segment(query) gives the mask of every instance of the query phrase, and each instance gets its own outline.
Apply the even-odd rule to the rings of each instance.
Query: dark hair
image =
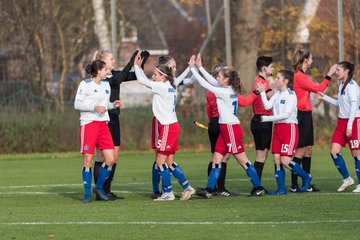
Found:
[[[164,56],[160,56],[158,60],[158,65],[165,65],[169,64],[172,60],[176,60],[171,56],[167,55],[162,55]]]
[[[305,59],[309,59],[311,54],[310,50],[308,49],[299,49],[295,51],[293,55],[293,60],[292,58],[293,63],[292,65],[295,72],[301,69],[302,67],[303,62],[304,64]]]
[[[262,67],[268,67],[272,62],[272,57],[265,56],[261,56],[257,58],[256,64],[257,70],[260,71],[262,70]]]
[[[280,73],[283,77],[289,81],[287,85],[287,87],[291,89],[292,90],[293,90],[294,80],[294,72],[290,70],[286,69],[283,69],[277,72]]]
[[[229,84],[233,89],[236,93],[243,94],[246,92],[243,84],[237,72],[238,71],[236,71],[229,67],[223,67],[220,71],[223,75],[225,77],[229,78]]]
[[[174,81],[174,77],[172,69],[170,67],[163,65],[157,65],[156,68],[157,69],[162,72],[159,73],[163,75],[167,78],[167,79],[174,88],[175,86]],[[163,74],[167,74],[165,75]]]
[[[98,74],[98,71],[104,68],[106,64],[104,61],[98,60],[93,61],[90,65],[89,63],[85,68],[86,73],[90,74],[93,78],[94,77]]]
[[[349,70],[348,73],[347,79],[346,79],[344,84],[341,90],[341,94],[343,94],[343,93],[345,89],[345,88],[352,78],[354,73],[354,64],[351,63],[347,61],[342,61],[337,64],[346,70]]]

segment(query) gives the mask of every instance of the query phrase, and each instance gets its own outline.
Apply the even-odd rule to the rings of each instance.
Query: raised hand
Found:
[[[192,68],[195,66],[195,55],[192,55],[188,62],[189,67]]]
[[[264,92],[266,89],[266,85],[265,84],[257,83],[256,90],[260,92]]]
[[[140,54],[138,53],[136,57],[135,58],[134,65],[136,65],[140,67],[143,61],[143,59],[142,59]]]
[[[201,55],[199,52],[198,55],[196,57],[195,63],[196,67],[200,68],[202,66]]]
[[[121,100],[116,100],[113,102],[113,106],[116,108],[117,108],[121,107],[122,103],[121,104]]]
[[[327,76],[331,77],[336,71],[337,67],[337,64],[335,64],[331,66],[327,74]]]
[[[142,51],[140,55],[143,60],[141,66],[142,69],[144,69],[144,66],[146,62],[150,55],[151,54],[147,51],[146,50]]]

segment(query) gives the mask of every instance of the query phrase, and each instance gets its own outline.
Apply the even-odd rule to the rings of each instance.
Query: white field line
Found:
[[[81,191],[66,191],[46,192],[0,192],[0,196],[5,195],[49,195],[78,194],[83,194],[83,193],[82,189]],[[307,196],[317,196],[321,195],[328,196],[336,196],[349,195],[358,196],[360,197],[359,193],[346,192],[338,193],[334,191],[335,192],[325,192],[307,193],[303,193]],[[150,196],[151,192],[149,191],[113,191],[114,193],[125,194],[149,194]],[[249,195],[249,192],[234,192],[235,194],[240,195]],[[289,193],[289,195],[302,195],[299,193],[295,194]],[[180,192],[173,192],[176,194],[180,194]],[[271,196],[274,197],[278,197],[276,196]]]
[[[76,184],[53,184],[43,185],[45,184],[37,185],[24,185],[4,186],[0,186],[0,189],[8,189],[29,188],[39,188],[60,187],[77,187],[84,186],[80,183]],[[150,180],[150,178],[148,182],[133,182],[123,183],[119,182],[119,183],[114,182],[113,185],[120,186],[145,185],[143,186],[149,185],[151,184]],[[242,181],[249,182],[248,178],[236,178],[234,179],[226,179],[226,181],[231,182]],[[312,180],[323,179],[339,179],[339,181],[342,181],[340,177],[317,177]],[[206,182],[206,178],[201,180],[193,180],[190,182]],[[262,180],[275,180],[275,176],[274,178],[262,178]]]
[[[6,225],[10,226],[17,225],[288,225],[311,224],[331,224],[336,223],[334,224],[345,223],[360,223],[360,219],[341,219],[337,220],[324,220],[302,221],[279,221],[247,222],[243,221],[225,222],[208,222],[210,221],[202,222],[158,222],[154,221],[134,222],[78,222],[74,221],[70,222],[8,222],[0,223],[0,225]]]

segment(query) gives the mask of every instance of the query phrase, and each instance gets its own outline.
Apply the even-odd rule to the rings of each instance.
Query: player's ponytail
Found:
[[[292,64],[294,72],[298,72],[297,71],[302,69],[302,66],[305,60],[310,58],[311,54],[310,50],[308,49],[299,49],[294,52],[292,61],[293,65]]]
[[[294,82],[294,72],[290,70],[286,69],[284,69],[277,72],[279,73],[285,78],[283,79],[287,79],[288,81],[287,87],[291,89],[292,90],[293,90]]]
[[[86,73],[87,73],[93,77],[96,77],[98,73],[98,71],[104,68],[106,64],[104,61],[98,60],[93,61],[90,65],[89,63],[85,68]]]
[[[240,94],[244,94],[246,91],[244,86],[238,74],[238,72],[229,67],[223,67],[220,71],[223,75],[224,77],[229,78],[229,84],[233,89],[236,93]]]
[[[347,78],[346,78],[343,86],[341,90],[341,94],[343,94],[346,87],[348,83],[349,83],[353,76],[354,72],[354,64],[351,63],[347,61],[343,61],[337,64],[346,70],[348,70]]]

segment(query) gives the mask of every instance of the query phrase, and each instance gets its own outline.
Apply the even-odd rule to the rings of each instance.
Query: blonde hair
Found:
[[[109,50],[100,49],[98,50],[94,52],[96,53],[94,53],[92,61],[99,60],[103,60],[105,57],[106,56],[110,54],[111,54],[113,53]]]

